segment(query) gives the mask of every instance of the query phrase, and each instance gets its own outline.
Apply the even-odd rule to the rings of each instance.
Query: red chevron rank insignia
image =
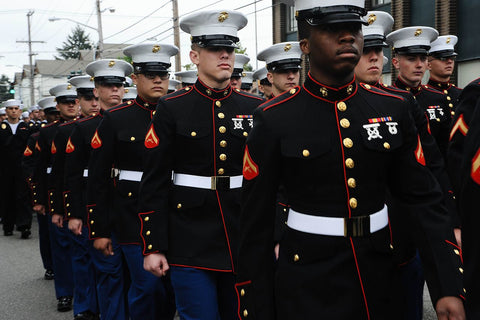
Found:
[[[460,131],[464,137],[468,133],[468,129],[469,129],[464,120],[464,118],[463,114],[461,114],[455,123],[450,133],[450,139],[448,140],[452,140],[453,137],[457,131]]]
[[[75,148],[72,142],[71,141],[70,137],[69,137],[66,148],[66,153],[72,153],[75,149]]]
[[[423,149],[421,143],[420,138],[417,134],[418,144],[417,142],[417,147],[415,151],[415,156],[417,160],[417,162],[425,166],[426,164],[424,156]]]
[[[57,151],[54,141],[52,141],[51,148],[51,154],[56,154]]]
[[[159,144],[159,139],[154,129],[153,124],[152,124],[146,136],[144,144],[146,148],[152,149],[153,148],[157,147]]]
[[[258,176],[259,172],[259,170],[258,166],[252,159],[249,153],[248,146],[246,146],[243,161],[243,177],[248,180],[251,180]]]
[[[93,149],[97,149],[101,147],[102,146],[102,142],[98,134],[98,132],[96,129],[94,136],[92,138],[91,142],[91,146]]]
[[[480,184],[480,147],[472,160],[471,175],[472,180],[474,180],[479,186]]]
[[[28,145],[24,151],[24,156],[28,156],[27,157],[32,155],[33,153],[31,149],[29,147]]]

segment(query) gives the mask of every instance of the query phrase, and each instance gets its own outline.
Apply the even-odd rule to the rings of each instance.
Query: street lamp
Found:
[[[48,19],[51,22],[61,20],[65,20],[70,21],[88,28],[95,30],[98,34],[99,39],[98,42],[98,47],[97,54],[99,59],[103,58],[103,30],[102,25],[101,14],[107,10],[109,10],[109,12],[113,13],[115,12],[115,8],[111,7],[106,8],[102,10],[100,8],[100,0],[96,0],[97,20],[98,27],[96,28],[69,18],[64,18],[52,17]]]

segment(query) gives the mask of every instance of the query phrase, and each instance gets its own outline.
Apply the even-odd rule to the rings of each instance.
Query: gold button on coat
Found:
[[[243,132],[243,134],[246,138],[248,136],[248,132]]]
[[[354,168],[354,160],[350,158],[347,158],[345,162],[347,168],[352,169]]]
[[[343,118],[343,119],[340,120],[340,124],[342,128],[348,128],[350,127],[350,123],[348,119]]]
[[[388,149],[386,150],[390,149],[390,144],[387,142],[386,141],[383,145],[385,149]]]
[[[352,148],[353,146],[353,141],[349,138],[345,138],[343,141],[344,146],[347,148]]]
[[[92,213],[93,211],[93,209],[89,209],[89,212]]]
[[[154,247],[151,245],[152,244],[148,245],[148,249],[150,250]]]
[[[245,296],[245,292],[246,293],[244,289],[241,289],[240,293],[242,297]]]
[[[132,136],[130,139],[131,141],[135,141],[135,137]]]
[[[71,205],[68,203],[67,202],[66,207],[69,207]]]
[[[451,99],[451,97],[449,96],[447,96],[447,100],[450,101]]]
[[[453,104],[451,103],[449,103],[449,107],[452,108],[453,108]]]
[[[149,221],[149,217],[147,217],[149,216],[145,217],[144,221],[148,222]]]
[[[222,103],[220,101],[216,101],[215,104],[217,107],[221,107]]]
[[[94,224],[94,220],[92,220],[91,219],[90,224]]]
[[[194,137],[198,134],[194,131],[192,131],[191,134],[192,137]]]
[[[222,168],[218,169],[218,173],[219,175],[223,175],[224,174],[224,170],[225,169]]]
[[[68,194],[64,194],[64,197],[67,198],[68,196]]]
[[[464,271],[463,268],[459,268],[460,273],[462,273],[463,275]]]
[[[246,317],[248,316],[248,312],[246,308],[243,312],[243,316]]]
[[[148,237],[151,233],[152,232],[148,230],[146,233],[146,234]]]
[[[155,115],[156,111],[154,111],[153,110],[152,115]]]
[[[460,253],[458,249],[455,249],[454,252],[456,255],[460,255]]]
[[[358,204],[357,199],[353,198],[352,197],[349,201],[349,204],[352,209],[353,209],[357,208]]]
[[[226,132],[226,127],[222,126],[220,127],[219,128],[219,132],[223,134],[224,133]]]
[[[95,234],[95,232],[91,232],[91,235],[94,236]]]
[[[177,204],[177,209],[181,209],[182,208],[182,204],[180,203]]]
[[[226,161],[227,157],[228,156],[224,154],[220,154],[220,156],[219,157],[221,161]]]
[[[224,148],[227,146],[227,142],[224,140],[223,139],[220,143],[220,146]]]
[[[132,192],[129,192],[128,195],[128,197],[131,197],[132,196]]]
[[[222,119],[226,118],[225,117],[224,113],[218,113],[217,117],[218,115],[218,118]]]
[[[298,254],[295,254],[294,257],[294,261],[296,262],[300,260],[300,258]]]
[[[347,106],[345,102],[341,101],[343,102],[339,102],[337,105],[338,110],[343,112],[347,110]]]
[[[304,157],[309,157],[310,155],[310,154],[309,150],[305,149],[304,149],[302,153]]]
[[[347,182],[349,187],[351,188],[355,188],[356,186],[356,180],[353,178],[349,178]]]

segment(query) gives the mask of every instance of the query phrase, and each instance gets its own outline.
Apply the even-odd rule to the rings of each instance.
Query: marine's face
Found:
[[[382,47],[372,47],[364,48],[363,53],[358,63],[355,68],[355,73],[357,81],[366,83],[370,84],[374,84],[378,82],[382,74],[383,64],[383,52]]]
[[[360,22],[349,22],[347,23],[340,23],[328,24],[311,27],[310,35],[308,39],[303,39],[300,43],[303,53],[309,55],[310,63],[311,68],[321,73],[326,73],[336,77],[342,77],[352,72],[360,58],[362,53],[363,43],[363,36]]]
[[[197,65],[198,73],[199,78],[204,81],[219,83],[229,83],[233,69],[235,57],[234,49],[227,47],[208,47],[206,48],[202,48],[198,50],[191,50],[190,56],[193,63]]]
[[[272,87],[274,95],[277,95],[294,87],[298,85],[300,76],[299,69],[288,69],[284,70],[280,70],[273,72],[268,72],[267,75],[268,80],[272,83]]]
[[[411,54],[407,55],[398,55],[391,60],[395,68],[399,70],[399,77],[405,82],[411,86],[417,86],[421,81],[427,68],[427,56],[424,54]]]
[[[155,103],[157,102],[159,98],[167,94],[168,93],[169,79],[169,72],[162,72],[160,73],[141,73],[133,75],[132,74],[132,78],[137,87],[138,95],[147,101]]]
[[[455,56],[451,56],[453,57],[446,57],[441,59],[433,57],[429,57],[428,68],[430,71],[430,73],[439,78],[441,78],[450,77],[453,73],[455,65]]]
[[[94,89],[94,96],[98,97],[99,103],[101,108],[105,110],[110,108],[121,103],[124,95],[124,88],[123,84],[103,84],[97,85]]]

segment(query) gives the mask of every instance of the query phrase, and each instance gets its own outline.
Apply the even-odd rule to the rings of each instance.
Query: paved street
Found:
[[[2,232],[0,239],[0,320],[47,320],[60,320],[73,319],[73,312],[60,313],[56,311],[56,302],[53,281],[48,281],[43,279],[44,271],[41,261],[38,246],[38,230],[35,216],[32,231],[32,237],[27,240],[20,239],[20,232],[15,232],[13,237],[4,237]],[[434,320],[436,317],[429,300],[428,294],[424,296],[425,320]]]

